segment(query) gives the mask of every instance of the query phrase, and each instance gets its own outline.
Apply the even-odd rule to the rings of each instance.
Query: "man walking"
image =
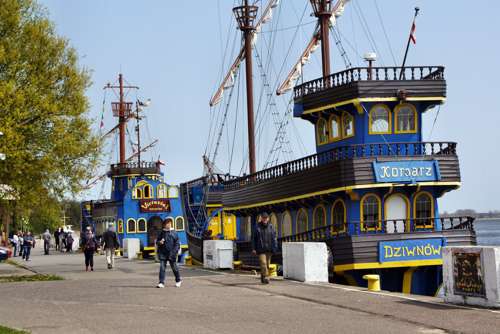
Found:
[[[31,233],[31,232],[28,231],[26,235],[23,238],[23,253],[22,258],[27,261],[30,261],[29,257],[30,257],[31,248],[34,247],[35,242],[34,238]]]
[[[92,272],[94,264],[93,261],[93,257],[98,245],[98,243],[96,239],[94,234],[92,233],[91,228],[90,226],[87,226],[86,230],[81,240],[81,246],[82,246],[85,258],[85,263],[86,271],[89,271],[89,265]]]
[[[20,247],[19,240],[18,232],[17,232],[13,234],[12,243],[14,248],[13,253],[13,257],[14,257],[18,256],[16,254],[17,249]]]
[[[117,235],[114,229],[114,225],[110,225],[112,226],[109,226],[107,231],[103,234],[103,247],[105,251],[108,269],[112,269],[114,266],[114,259],[115,249],[119,248],[120,246]]]
[[[58,250],[60,245],[59,244],[60,240],[59,242],[60,232],[60,228],[57,228],[55,232],[54,231],[55,244],[55,248],[56,252]]]
[[[47,230],[43,233],[42,238],[44,242],[44,253],[45,255],[49,255],[50,243],[51,239],[51,235],[48,229],[45,229]]]
[[[172,220],[167,218],[162,225],[162,230],[159,234],[156,242],[158,251],[158,255],[160,262],[159,281],[158,288],[164,288],[165,280],[165,269],[167,261],[170,262],[170,265],[175,277],[176,287],[181,287],[181,279],[177,265],[177,256],[180,246],[179,238],[176,232],[172,228]]]
[[[254,255],[258,253],[261,273],[261,282],[264,284],[269,284],[269,267],[272,255],[276,253],[278,249],[277,243],[276,232],[273,225],[269,223],[269,215],[265,211],[261,215],[261,220],[257,225],[254,233],[252,237],[252,252]]]

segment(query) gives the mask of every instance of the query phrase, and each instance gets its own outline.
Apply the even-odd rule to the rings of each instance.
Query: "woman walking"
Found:
[[[93,265],[94,267],[93,258],[94,254],[96,251],[98,244],[97,240],[91,230],[90,226],[87,226],[85,234],[83,236],[81,244],[85,257],[85,263],[86,271],[89,271],[89,267],[90,265],[90,270],[93,271]]]

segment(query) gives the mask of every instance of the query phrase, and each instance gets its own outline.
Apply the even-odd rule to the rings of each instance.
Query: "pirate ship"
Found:
[[[147,256],[154,252],[156,237],[162,226],[162,221],[170,219],[178,233],[182,249],[187,249],[184,218],[178,186],[166,183],[164,174],[161,169],[164,164],[161,160],[151,161],[143,161],[140,155],[155,145],[156,140],[141,148],[140,122],[144,117],[143,113],[149,102],[136,99],[135,103],[126,101],[126,90],[137,90],[138,86],[125,85],[123,75],[119,74],[117,85],[108,84],[103,88],[116,90],[120,101],[111,103],[113,116],[118,118],[118,123],[103,135],[104,140],[114,133],[119,138],[119,159],[117,163],[111,164],[107,173],[90,181],[88,187],[93,186],[107,177],[111,180],[111,194],[109,198],[82,202],[82,232],[86,226],[91,226],[98,237],[110,226],[115,226],[121,245],[126,238],[139,239],[142,253]],[[127,121],[135,119],[136,142],[129,142],[133,152],[127,157],[126,135],[128,134]],[[103,104],[103,120],[105,109],[105,98]],[[116,147],[111,142],[111,148]],[[110,151],[109,156],[114,156]]]
[[[257,266],[257,258],[251,254],[250,237],[262,211],[268,212],[279,236],[279,242],[325,242],[329,247],[331,280],[335,282],[365,286],[362,276],[368,273],[380,274],[382,288],[387,290],[430,295],[436,293],[442,281],[442,247],[446,245],[463,245],[476,244],[472,217],[439,217],[438,199],[448,192],[457,189],[461,181],[456,142],[423,140],[423,114],[446,101],[445,70],[443,66],[407,66],[404,60],[401,66],[374,66],[376,55],[370,52],[365,56],[368,66],[354,67],[348,62],[335,26],[348,0],[311,0],[313,14],[317,19],[316,27],[306,48],[277,92],[283,95],[295,85],[291,98],[293,105],[293,116],[314,125],[316,153],[258,170],[256,166],[252,61],[256,38],[280,2],[270,0],[258,16],[258,7],[245,1],[233,10],[239,27],[243,34],[241,50],[211,101],[212,106],[220,102],[243,61],[245,62],[248,136],[248,174],[237,177],[218,171],[211,159],[205,157],[205,176],[181,185],[181,194],[188,227],[187,234],[190,254],[200,263],[203,257],[203,238],[235,239],[236,257],[247,266]],[[302,74],[302,68],[317,47],[321,48],[321,77],[297,84]],[[330,31],[346,65],[345,69],[331,74],[330,66]],[[415,39],[415,22],[414,18],[406,50]],[[280,264],[282,259],[279,253],[272,262]]]

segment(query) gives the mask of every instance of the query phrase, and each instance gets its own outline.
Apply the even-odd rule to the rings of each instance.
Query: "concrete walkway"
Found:
[[[181,288],[175,288],[171,274],[166,289],[153,288],[157,282],[157,264],[146,261],[130,261],[119,259],[115,270],[106,270],[104,256],[96,257],[96,272],[83,272],[83,254],[42,256],[36,254],[29,264],[35,271],[63,275],[65,281],[5,283],[0,284],[0,324],[29,330],[35,333],[266,333],[464,333],[498,333],[500,326],[500,311],[483,310],[445,305],[435,298],[426,298],[385,293],[376,294],[360,289],[328,284],[320,285],[310,285],[275,279],[270,286],[262,286],[256,276],[206,271],[200,268],[182,268],[183,284]]]

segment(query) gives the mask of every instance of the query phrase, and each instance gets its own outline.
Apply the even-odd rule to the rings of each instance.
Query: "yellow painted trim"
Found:
[[[150,251],[148,250],[153,250],[153,251],[157,248],[150,246],[146,247],[143,247],[143,250]]]
[[[174,221],[175,225],[175,231],[185,231],[185,222],[184,217],[180,216],[177,216]],[[182,229],[178,229],[177,224],[177,220],[180,218],[182,221],[182,227],[183,227]]]
[[[135,233],[147,233],[147,220],[144,218],[139,218],[136,223],[136,230],[137,232]],[[145,229],[143,230],[139,230],[139,221],[143,221],[142,220],[145,222],[144,227],[145,225]]]
[[[328,124],[329,136],[329,140],[330,142],[334,142],[342,140],[342,132],[341,117],[335,114],[333,114],[329,117]],[[335,118],[337,123],[338,136],[333,138],[332,133],[333,135],[332,119]]]
[[[295,221],[295,228],[296,234],[305,232],[309,230],[309,219],[307,210],[304,208],[300,208],[297,213]],[[305,228],[303,231],[299,232],[298,225],[299,227],[299,217],[302,212],[304,214],[306,219]]]
[[[320,117],[317,122],[316,125],[316,137],[318,145],[323,145],[328,143],[329,135],[328,123],[324,118]],[[326,133],[325,137],[326,137],[324,141],[321,141],[320,126],[320,122],[324,123],[324,125]]]
[[[417,217],[416,216],[416,202],[417,198],[421,195],[426,195],[430,198],[431,206],[431,217],[435,217],[435,211],[434,213],[435,208],[434,203],[434,198],[432,194],[426,191],[419,191],[414,195],[413,202],[413,215],[415,227],[415,229],[417,228],[416,221]],[[431,220],[432,223],[429,225],[424,225],[423,228],[433,228],[434,226],[434,219]]]
[[[207,204],[206,207],[209,208],[217,208],[222,207],[222,204]]]
[[[405,202],[407,207],[406,208],[406,223],[409,224],[410,217],[411,211],[411,205],[410,201],[407,197],[407,196],[401,193],[393,193],[392,190],[394,188],[391,188],[391,192],[389,192],[384,199],[384,220],[387,220],[387,211],[388,213],[387,207],[387,203],[390,198],[394,196],[402,198]],[[406,229],[409,230],[409,226],[405,226]]]
[[[292,216],[289,210],[287,210],[282,214],[281,219],[281,232],[282,232],[281,236],[287,236],[292,235],[293,229],[293,221]],[[284,225],[284,223],[283,223],[285,219],[284,218],[286,214],[290,218],[289,233],[285,234]]]
[[[122,219],[118,219],[117,223],[118,227],[117,229],[119,234],[123,234],[124,232],[123,221]]]
[[[405,271],[405,272],[403,276],[403,281],[402,292],[406,294],[411,294],[412,278],[414,271],[418,268],[416,267],[412,267]]]
[[[344,215],[344,219],[343,226],[342,230],[335,232],[336,231],[332,231],[332,235],[335,235],[339,233],[337,232],[345,232],[346,230],[347,215],[347,211],[345,203],[343,199],[339,198],[333,202],[331,209],[331,222],[332,226],[334,223],[334,219],[333,221],[334,215],[333,216],[334,209],[337,203],[341,203],[343,207]]]
[[[368,131],[369,135],[377,135],[388,134],[392,134],[392,113],[390,109],[387,105],[379,103],[379,104],[374,105],[370,110],[368,114],[369,120],[369,124]],[[381,107],[387,111],[388,119],[388,131],[382,132],[376,132],[372,130],[372,114],[376,109]]]
[[[185,245],[180,245],[180,248],[183,249],[188,249],[189,247],[190,246],[183,244]]]
[[[318,226],[315,217],[316,219],[316,212],[318,209],[322,209],[323,210],[324,218],[324,225],[322,225],[322,226],[326,226],[327,222],[326,223],[327,217],[327,212],[325,206],[322,204],[320,204],[316,206],[313,211],[313,229],[321,227],[321,226]]]
[[[127,219],[126,226],[127,234],[137,233],[137,231],[136,220],[132,218],[128,218],[130,219]],[[132,221],[135,229],[136,230],[131,232],[129,229],[129,222]]]
[[[382,229],[381,225],[382,213],[381,208],[382,210],[382,203],[381,199],[377,194],[373,193],[367,193],[361,198],[360,203],[360,217],[361,227],[360,225],[361,230],[366,231],[371,231],[380,230]],[[363,203],[365,199],[370,196],[375,196],[378,202],[378,215],[379,219],[378,220],[377,225],[375,228],[365,227],[364,224],[364,218],[363,220],[364,212]]]
[[[408,133],[412,134],[417,133],[418,125],[418,114],[416,109],[413,105],[408,103],[403,103],[405,104],[400,104],[395,107],[394,112],[395,118],[395,122],[394,129],[396,134],[408,134]],[[401,108],[403,108],[404,107],[409,107],[413,110],[415,122],[414,126],[414,130],[407,131],[399,130],[398,129],[398,114]]]
[[[349,192],[356,189],[378,188],[389,187],[402,187],[415,186],[415,185],[386,183],[376,183],[374,184],[370,184],[351,186],[332,188],[321,191],[294,196],[281,199],[263,202],[247,205],[238,206],[232,207],[224,207],[223,211],[228,211],[244,209],[252,208],[261,206],[270,205],[291,201],[302,199],[310,197],[315,196],[338,192]],[[457,188],[461,186],[461,182],[447,182],[434,181],[430,182],[424,182],[417,184],[417,186],[453,186],[457,187]]]
[[[346,139],[349,138],[354,137],[356,132],[355,125],[355,120],[354,116],[347,112],[343,111],[342,113],[341,120],[341,135],[342,139]],[[350,135],[345,135],[344,132],[344,121],[345,117],[348,117],[352,119],[352,134]]]
[[[279,220],[277,214],[273,212],[274,213],[271,213],[269,217],[269,221],[273,226],[275,228],[275,232],[278,233],[278,222]],[[273,221],[273,217],[274,219],[274,224]]]
[[[373,98],[368,97],[366,98],[357,98],[335,103],[327,105],[320,107],[304,110],[303,114],[310,114],[316,112],[347,105],[352,103],[356,107],[359,113],[363,113],[363,109],[360,105],[360,103],[365,102],[390,102],[399,101],[398,97],[377,98],[371,97]],[[438,101],[442,103],[446,102],[446,98],[442,97],[408,97],[405,101]]]
[[[336,272],[350,270],[373,269],[393,268],[400,267],[417,267],[421,266],[442,265],[444,261],[441,259],[435,259],[431,260],[421,260],[389,262],[380,263],[378,262],[362,263],[358,263],[339,265],[334,266],[334,271]]]

